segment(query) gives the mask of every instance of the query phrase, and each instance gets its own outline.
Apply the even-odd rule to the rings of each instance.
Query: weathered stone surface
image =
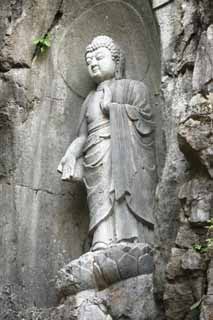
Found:
[[[198,92],[202,91],[207,92],[211,92],[213,89],[213,53],[212,55],[213,49],[213,25],[210,25],[206,31],[204,31],[201,35],[196,58],[195,65],[193,73],[193,90],[197,91]]]
[[[57,278],[57,288],[60,293],[65,296],[68,296],[84,290],[97,288],[102,289],[112,284],[128,278],[134,277],[143,274],[151,274],[153,271],[153,258],[151,249],[147,244],[137,243],[133,244],[129,243],[123,244],[121,243],[112,245],[106,249],[87,253],[79,258],[71,262],[59,271]]]
[[[213,295],[212,295],[205,297],[202,304],[200,316],[200,320],[212,320],[213,310]]]
[[[183,72],[187,68],[193,68],[194,63],[195,63],[197,43],[198,41],[196,35],[199,29],[198,24],[198,19],[199,21],[198,14],[197,5],[195,1],[188,1],[178,1],[179,9],[182,15],[178,38],[176,41],[176,49],[177,59],[178,63],[175,72]]]
[[[207,294],[209,295],[213,295],[213,260],[212,258],[209,264],[208,272],[207,276],[208,284],[208,287]]]
[[[193,319],[192,314],[190,308],[193,304],[201,299],[204,285],[204,278],[198,278],[193,282],[189,279],[184,279],[184,281],[177,283],[171,283],[166,285],[164,298],[166,315],[166,319],[173,320],[189,319]]]
[[[205,259],[198,253],[194,251],[196,250],[190,249],[184,254],[181,260],[182,260],[181,267],[185,270],[192,270],[190,271],[199,270],[206,270],[206,266]]]
[[[212,182],[205,176],[197,176],[182,185],[179,192],[179,197],[182,207],[179,218],[181,222],[175,243],[180,248],[172,248],[172,253],[167,267],[167,271],[166,275],[167,279],[167,285],[165,289],[165,303],[166,315],[168,319],[183,319],[183,313],[184,315],[184,319],[194,319],[194,317],[199,315],[199,306],[195,309],[190,309],[195,303],[201,301],[205,292],[205,276],[208,263],[207,255],[199,253],[192,249],[194,245],[202,243],[205,245],[206,233],[205,227],[208,218],[211,214]],[[202,220],[203,215],[194,215],[200,209],[202,208],[209,214]],[[190,295],[194,298],[190,301]],[[184,241],[186,238],[186,244]]]
[[[106,299],[111,315],[113,319],[122,318],[132,319],[136,320],[155,319],[159,317],[160,320],[161,315],[156,305],[153,293],[152,275],[141,275],[141,276],[129,279],[113,285],[109,288],[100,293],[100,297]]]
[[[55,1],[51,6],[49,1],[1,1],[1,18],[6,19],[7,30],[1,43],[0,64],[0,91],[1,99],[0,116],[1,122],[0,164],[1,186],[0,222],[1,244],[0,277],[2,285],[6,282],[19,284],[23,296],[29,304],[50,305],[56,302],[56,293],[54,287],[54,277],[57,271],[69,258],[78,256],[82,253],[85,240],[87,236],[87,217],[82,187],[77,186],[73,189],[70,185],[62,186],[59,177],[55,171],[55,167],[62,153],[62,139],[65,144],[69,141],[70,137],[63,139],[66,126],[70,127],[70,119],[79,110],[69,110],[70,99],[74,103],[80,99],[72,96],[61,78],[53,75],[53,70],[57,62],[56,46],[51,48],[54,59],[50,54],[31,61],[35,47],[32,42],[34,37],[38,37],[50,27],[59,7],[60,1]],[[75,189],[80,189],[82,194],[80,199],[75,193]],[[7,9],[3,6],[7,2]],[[56,31],[53,27],[52,34]],[[63,121],[65,117],[67,124]]]
[[[180,319],[189,320],[193,319],[193,315],[190,311],[191,304],[199,301],[205,292],[205,281],[206,277],[205,270],[191,270],[182,268],[182,257],[188,255],[187,248],[191,252],[193,242],[205,244],[206,231],[204,227],[208,218],[212,215],[211,204],[212,200],[211,173],[211,115],[212,111],[211,82],[204,85],[211,68],[201,74],[201,65],[206,68],[208,58],[199,59],[197,50],[201,35],[206,36],[207,29],[212,22],[212,1],[178,0],[157,9],[156,13],[161,29],[162,51],[162,92],[164,100],[162,107],[163,112],[166,147],[166,157],[162,175],[157,190],[156,238],[155,275],[155,283],[160,300],[164,291],[166,315],[166,319]],[[179,122],[182,124],[192,121],[185,130],[183,142],[177,134]],[[193,95],[193,87],[194,83],[203,85],[205,92],[199,95]],[[202,150],[195,151],[196,142],[202,147],[206,143],[201,157]],[[191,124],[195,125],[196,130],[190,130]],[[165,264],[169,260],[166,274],[165,272]],[[205,41],[205,53],[209,50]],[[182,158],[179,152],[180,148],[184,154]],[[165,291],[161,286],[166,283]],[[179,193],[180,202],[176,201]],[[193,267],[190,262],[186,267]],[[183,144],[187,147],[182,149]]]
[[[80,5],[71,6],[68,0],[64,2],[65,21],[65,25],[59,45],[58,67],[60,73],[70,88],[80,96],[85,97],[89,92],[93,86],[92,82],[89,77],[84,61],[84,57],[85,49],[89,42],[95,36],[103,34],[110,35],[122,48],[126,54],[127,66],[127,78],[138,79],[144,79],[146,83],[150,83],[150,89],[159,92],[159,83],[155,82],[160,80],[159,47],[158,31],[155,23],[151,23],[153,20],[153,13],[149,2],[145,1],[115,1],[105,2],[98,0],[93,2],[86,0]],[[126,21],[129,21],[134,37],[130,40]],[[91,28],[88,28],[88,20],[91,24]],[[69,72],[68,65],[73,72]],[[73,54],[70,57],[71,50]],[[146,42],[146,46],[142,45]],[[148,66],[150,60],[150,68]]]
[[[0,55],[0,71],[7,71],[13,68],[30,68],[31,66],[34,49],[31,42],[33,38],[50,31],[50,27],[54,20],[55,15],[60,8],[61,0],[51,1],[51,9],[49,6],[50,4],[48,0],[35,2],[19,1],[14,2],[10,0],[6,7],[4,1],[1,4],[2,19],[6,20],[4,31],[1,35],[3,38],[3,44]]]
[[[153,5],[153,9],[157,9],[162,6],[168,5],[168,3],[173,1],[175,0],[152,0]]]
[[[20,290],[19,295],[14,294],[14,287],[10,285],[5,285],[0,287],[0,319],[11,320],[17,320],[19,319],[18,315],[19,311],[23,309],[25,304],[22,297],[21,292]]]
[[[154,121],[152,109],[149,100],[148,90],[142,82],[125,78],[125,68],[124,64],[125,56],[120,46],[116,44],[115,40],[105,34],[93,38],[92,42],[87,45],[85,55],[89,75],[96,84],[95,90],[91,91],[85,101],[80,122],[79,132],[76,138],[69,146],[59,164],[58,170],[62,175],[62,180],[69,181],[83,181],[87,190],[87,199],[90,217],[89,233],[92,243],[91,250],[95,251],[106,247],[113,243],[118,243],[123,241],[131,243],[133,239],[138,242],[151,242],[154,226],[153,214],[156,183],[156,169],[154,143]],[[130,265],[134,259],[128,255],[123,255],[120,270],[123,278],[129,276],[124,264]],[[138,270],[135,266],[135,276]],[[128,192],[128,197],[124,196]],[[82,161],[78,160],[82,157]]]
[[[212,181],[205,177],[198,177],[191,180],[183,184],[180,189],[179,196],[185,216],[189,218],[189,222],[196,225],[208,223],[207,222],[211,215],[212,207],[212,200],[213,194],[212,196],[213,186]],[[196,239],[196,236],[192,234],[191,237]]]
[[[57,281],[57,287],[61,292],[62,290],[63,294],[67,296],[86,289],[95,288],[96,284],[93,271],[94,256],[93,253],[88,253],[84,255],[83,255],[78,259],[73,261],[60,270],[58,274]]]
[[[81,319],[96,320],[124,319],[135,320],[150,320],[163,319],[161,314],[155,302],[153,292],[152,275],[141,275],[141,276],[125,280],[115,284],[104,290],[100,291],[91,290],[83,291],[74,296],[70,296],[65,302],[58,307],[47,310],[32,309],[20,314],[20,319],[30,320],[34,320],[38,318],[41,320],[56,320],[61,319],[66,320],[70,319],[77,320]]]
[[[161,33],[161,37],[162,57],[162,70],[167,69],[171,69],[167,66],[169,66],[170,62],[172,62],[174,51],[175,45],[174,36],[176,24],[176,20],[178,20],[178,11],[177,9],[174,1],[170,1],[166,5],[155,11]],[[163,2],[160,0],[158,1],[154,0],[153,3],[153,7],[157,6],[157,7]],[[167,21],[167,23],[164,22]]]
[[[212,320],[213,312],[213,260],[211,259],[208,270],[207,279],[208,282],[207,293],[203,300],[202,301],[201,312],[200,316],[200,320]]]
[[[139,256],[138,267],[138,274],[149,274],[153,272],[154,270],[153,256],[149,254],[146,254],[144,255],[140,257]]]
[[[52,295],[54,290],[50,282],[60,267],[83,252],[87,226],[87,211],[83,204],[82,198],[77,198],[78,188],[70,185],[62,187],[54,170],[66,147],[74,137],[79,113],[79,109],[82,99],[75,94],[86,88],[85,83],[77,89],[69,79],[75,74],[69,71],[74,68],[62,70],[64,60],[71,66],[70,59],[76,66],[79,58],[79,45],[72,47],[70,39],[75,39],[77,44],[84,36],[87,43],[89,31],[102,33],[99,24],[104,24],[104,32],[115,28],[118,35],[122,33],[126,47],[131,44],[133,53],[129,74],[137,73],[137,58],[132,28],[137,13],[126,13],[133,17],[129,25],[126,20],[118,25],[116,16],[109,20],[110,14],[115,8],[110,0],[106,9],[98,9],[101,13],[99,22],[83,18],[82,14],[92,6],[102,2],[86,0],[78,1],[64,0],[60,10],[59,1],[15,1],[1,0],[0,5],[1,17],[0,21],[1,71],[1,84],[0,133],[1,141],[0,164],[1,202],[0,232],[1,236],[0,278],[2,284],[7,280],[21,285],[20,295],[29,297],[29,304],[51,304],[55,301]],[[205,83],[210,70],[206,68],[207,37],[207,30],[213,20],[213,2],[209,0],[177,0],[158,8],[156,14],[161,31],[162,65],[162,102],[156,108],[162,109],[164,122],[159,124],[163,130],[164,146],[160,146],[162,160],[159,181],[157,192],[156,221],[155,289],[161,299],[165,283],[165,270],[172,248],[176,245],[185,248],[183,242],[185,229],[181,229],[176,239],[176,234],[179,229],[178,216],[181,208],[181,228],[183,222],[188,224],[191,213],[189,206],[183,211],[184,199],[179,204],[178,191],[183,183],[190,180],[201,169],[200,164],[196,167],[196,172],[190,169],[200,156],[196,150],[196,159],[189,163],[179,149],[177,139],[177,123],[191,115],[190,109],[201,111],[210,106],[208,92],[196,97],[202,102],[192,101],[192,85],[196,91],[204,84],[204,91],[211,89],[211,83]],[[195,270],[193,286],[198,288],[185,291],[178,285],[178,275],[167,288],[165,294],[170,290],[174,293],[166,301],[166,309],[167,319],[177,319],[191,320],[192,316],[188,312],[192,304],[200,299],[205,291],[205,275],[200,278]],[[54,310],[32,310],[23,318],[52,320],[65,319],[77,319],[76,309],[69,301]],[[35,48],[32,44],[32,38],[46,32],[52,24],[52,18],[59,16],[63,10],[63,18],[55,24],[51,31],[53,39],[51,49],[47,55],[31,61]],[[125,2],[137,8],[149,27],[147,33],[153,51],[159,52],[159,44],[155,24],[150,10],[147,6],[148,1],[135,0]],[[132,301],[129,293],[122,305],[119,295],[115,300],[120,307],[128,302],[140,312],[141,304],[140,287]],[[211,295],[204,301],[201,313],[201,320],[210,320],[213,312]],[[196,208],[193,227],[207,216],[206,198],[202,195],[201,215]],[[211,154],[204,155],[205,175],[210,169]],[[186,249],[189,249],[195,231],[187,237]],[[129,318],[128,310],[117,314],[117,318]],[[131,38],[127,41],[124,30],[131,30]],[[203,61],[200,59],[202,42],[205,46]],[[8,305],[4,305],[0,312],[8,315]],[[154,72],[152,78],[153,87],[158,90]],[[197,184],[204,184],[200,171]],[[151,69],[159,70],[159,59]],[[75,30],[82,25],[80,34],[76,35]],[[86,298],[94,295],[86,291]],[[15,314],[11,311],[12,320],[16,318]],[[194,196],[195,208],[199,206]],[[142,38],[140,45],[147,44]],[[135,305],[135,296],[140,298]],[[143,29],[139,23],[139,34]],[[207,113],[208,123],[212,121]],[[120,6],[118,15],[122,17]],[[144,315],[142,310],[138,319]],[[186,276],[182,281],[187,284]],[[196,49],[199,43],[199,55]],[[145,66],[140,62],[140,69]],[[204,68],[204,74],[199,73]],[[204,43],[200,38],[201,33]],[[152,317],[156,320],[159,316]],[[42,290],[44,283],[46,288]],[[9,73],[4,72],[11,69]]]
[[[191,249],[194,244],[199,243],[199,237],[191,227],[186,223],[184,223],[184,224],[180,226],[175,242],[176,246],[177,246],[180,248],[184,248]],[[187,211],[186,211],[187,213],[189,212]]]
[[[127,253],[128,254],[124,254],[118,262],[119,264],[119,268],[121,276],[123,279],[131,277],[131,273],[132,274],[135,276],[136,276],[138,272],[137,267],[137,260],[136,258],[132,256]]]
[[[92,319],[97,320],[112,320],[111,316],[109,315],[105,306],[101,304],[97,304],[85,302],[85,303],[82,304],[79,311],[79,320],[88,320]]]
[[[125,244],[118,244],[113,246],[107,250],[103,250],[104,257],[101,262],[99,259],[99,253],[96,254],[94,259],[96,264],[98,264],[102,274],[99,274],[99,276],[104,278],[106,282],[110,278],[117,281],[122,279],[126,279],[132,277],[142,274],[148,274],[152,273],[153,269],[153,263],[152,250],[150,246],[146,244],[138,243],[132,244],[129,243]],[[112,269],[112,260],[116,265],[117,267]],[[107,275],[112,272],[111,276]],[[106,283],[110,284],[115,281]],[[97,277],[98,275],[95,276],[98,281]],[[119,278],[116,277],[119,275]]]
[[[117,261],[111,258],[112,257],[107,257],[104,253],[102,255],[95,257],[94,268],[96,267],[95,278],[99,287],[101,288],[105,288],[108,284],[114,283],[120,281],[121,277],[118,266]]]
[[[163,109],[165,119],[164,126],[166,134],[165,138],[167,142],[167,154],[164,169],[156,191],[157,202],[155,218],[156,225],[155,240],[156,247],[155,270],[155,282],[159,292],[159,294],[162,298],[163,285],[165,282],[165,276],[166,262],[169,258],[171,249],[175,240],[177,231],[177,219],[180,208],[180,203],[178,200],[179,184],[184,178],[186,174],[188,166],[183,155],[179,150],[176,131],[169,119],[173,119],[173,125],[176,121],[180,114],[183,110],[188,98],[188,92],[190,85],[190,78],[188,74],[184,74],[180,79],[175,80],[168,77],[165,80],[163,87],[166,101],[164,102]],[[187,89],[181,84],[184,82]]]
[[[178,284],[167,284],[166,288],[165,289],[164,301],[166,310],[166,315],[167,319],[172,320],[176,320],[183,319],[183,315],[185,315],[189,314],[191,305],[192,305],[194,301],[193,297],[192,292],[186,283],[182,282],[184,283]]]
[[[213,174],[212,163],[212,150],[213,146],[212,127],[212,112],[213,108],[212,101],[212,94],[210,94],[205,98],[199,95],[191,100],[191,105],[196,103],[196,107],[193,113],[187,117],[187,119],[180,124],[178,134],[179,144],[181,149],[191,161],[193,166],[193,159],[195,166],[197,162],[198,163],[202,164],[212,178]]]
[[[88,227],[88,213],[84,188],[80,185],[66,184],[62,185],[56,168],[67,146],[75,137],[82,99],[78,94],[90,86],[85,77],[85,68],[82,73],[78,65],[83,65],[85,45],[96,35],[106,32],[121,41],[127,51],[128,60],[127,77],[137,74],[137,79],[147,81],[155,93],[159,90],[160,73],[159,35],[149,1],[112,1],[104,3],[100,1],[40,0],[1,0],[0,5],[0,155],[0,189],[1,193],[0,212],[1,255],[0,260],[0,282],[18,283],[29,305],[49,306],[56,303],[56,292],[54,286],[54,279],[57,272],[64,264],[78,257],[88,249],[87,233]],[[35,57],[36,50],[33,39],[44,35],[50,32],[51,48],[43,55]],[[129,23],[132,31],[135,37],[129,37]]]
[[[174,280],[177,277],[183,276],[184,274],[184,272],[182,268],[181,269],[181,264],[182,258],[185,252],[185,250],[176,248],[172,248],[171,256],[168,264],[167,265],[166,274],[168,279]]]

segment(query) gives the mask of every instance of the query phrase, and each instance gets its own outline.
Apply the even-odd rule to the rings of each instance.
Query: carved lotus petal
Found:
[[[138,270],[139,274],[149,274],[153,272],[154,268],[153,258],[150,254],[146,254],[142,256],[141,256],[138,261]]]
[[[138,275],[137,260],[136,258],[132,256],[128,253],[125,253],[119,260],[118,265],[121,276],[122,279],[126,279],[132,277],[134,277]]]

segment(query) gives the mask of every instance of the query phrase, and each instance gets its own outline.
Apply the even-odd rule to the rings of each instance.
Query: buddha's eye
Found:
[[[97,54],[96,58],[98,61],[103,59],[104,57],[104,55],[102,54],[98,55]]]

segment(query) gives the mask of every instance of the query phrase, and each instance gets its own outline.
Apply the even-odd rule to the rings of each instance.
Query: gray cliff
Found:
[[[213,0],[93,0],[1,0],[0,9],[0,247],[0,320],[57,320],[61,319],[146,320],[211,320],[213,312],[212,251],[195,250],[195,244],[205,246],[207,237],[212,237],[207,231],[208,221],[212,216],[213,178],[212,163],[213,148],[212,129],[213,88]],[[88,239],[89,217],[85,188],[82,183],[62,182],[56,169],[68,146],[75,139],[80,115],[82,102],[94,87],[88,75],[84,61],[85,47],[96,35],[105,34],[116,40],[126,53],[126,78],[144,82],[149,89],[155,121],[155,156],[157,183],[155,191],[154,224],[154,243],[152,247],[143,243],[115,245],[99,252],[89,252],[90,244]],[[33,40],[49,34],[51,45],[43,54]]]

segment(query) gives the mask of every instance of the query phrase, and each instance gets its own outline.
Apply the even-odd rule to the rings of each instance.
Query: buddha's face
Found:
[[[88,67],[88,71],[91,77],[96,83],[100,83],[104,81],[105,80],[111,79],[115,77],[115,62],[112,58],[112,54],[111,54],[110,50],[104,47],[102,47],[86,54],[86,62]]]

